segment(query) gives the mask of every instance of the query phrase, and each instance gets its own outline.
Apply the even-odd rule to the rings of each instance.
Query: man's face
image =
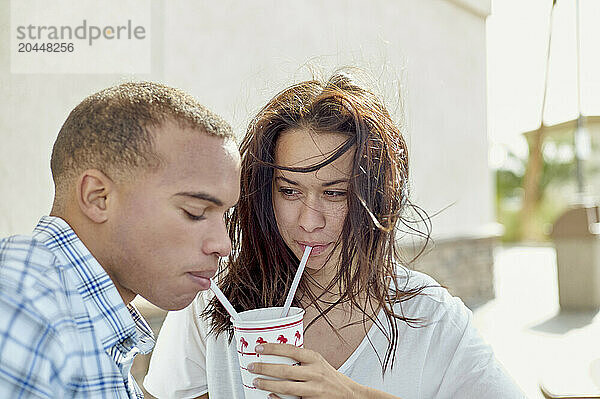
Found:
[[[210,283],[209,278],[215,274],[219,257],[227,256],[231,250],[231,244],[224,222],[224,213],[237,202],[239,195],[240,159],[235,142],[189,129],[183,129],[172,122],[155,129],[154,149],[163,163],[156,171],[140,172],[127,182],[119,183],[110,208],[110,235],[114,251],[110,248],[109,273],[122,296],[140,295],[159,307],[168,310],[176,310],[187,306],[200,290],[208,290]]]

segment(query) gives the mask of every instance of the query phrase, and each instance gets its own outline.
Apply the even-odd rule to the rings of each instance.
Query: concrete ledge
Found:
[[[435,240],[411,266],[415,270],[421,271],[431,276],[448,289],[452,295],[460,297],[468,307],[473,308],[495,298],[494,283],[494,250],[498,242],[496,234],[489,236],[474,236],[470,238],[462,238]],[[405,253],[415,253],[413,248],[404,248]]]

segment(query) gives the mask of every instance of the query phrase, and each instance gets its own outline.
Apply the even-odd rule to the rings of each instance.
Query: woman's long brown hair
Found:
[[[408,150],[403,136],[381,101],[373,92],[361,87],[348,72],[336,72],[328,81],[310,80],[291,86],[274,97],[252,121],[240,147],[242,159],[240,200],[227,219],[234,250],[219,275],[219,285],[238,311],[263,307],[282,306],[298,265],[299,260],[285,244],[278,230],[272,203],[272,181],[275,168],[309,173],[331,162],[347,151],[354,151],[354,159],[348,187],[348,212],[337,245],[342,248],[336,276],[327,287],[321,287],[327,292],[335,288],[343,294],[336,301],[328,302],[314,295],[308,287],[310,276],[306,273],[300,284],[294,305],[299,307],[299,299],[314,305],[329,324],[327,313],[338,304],[348,303],[363,314],[362,324],[370,320],[386,335],[389,344],[385,355],[379,354],[382,370],[393,367],[398,339],[398,321],[417,327],[422,320],[406,316],[392,307],[420,294],[425,287],[406,289],[407,285],[397,286],[398,273],[406,273],[396,243],[402,225],[412,229],[410,220],[403,216],[408,208],[416,209],[421,221],[428,219],[420,209],[412,206],[408,200]],[[281,133],[291,129],[306,129],[320,133],[337,132],[345,134],[349,138],[323,162],[304,168],[284,168],[274,164],[276,142]],[[233,334],[228,314],[217,300],[213,299],[202,315],[211,319],[211,332],[218,334],[228,331],[230,340]],[[380,309],[385,313],[387,327],[376,319]],[[427,223],[427,231],[421,234],[428,240],[430,229]],[[315,319],[305,329],[310,328]]]

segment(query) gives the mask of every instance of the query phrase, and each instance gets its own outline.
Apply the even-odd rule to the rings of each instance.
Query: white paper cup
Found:
[[[278,380],[271,377],[253,374],[247,370],[248,364],[255,362],[274,363],[291,365],[298,364],[295,360],[286,357],[270,355],[262,355],[255,353],[255,347],[262,343],[285,343],[303,347],[304,336],[303,323],[304,310],[293,306],[285,318],[281,318],[282,307],[272,307],[249,310],[239,313],[241,320],[231,319],[234,329],[241,374],[246,399],[265,399],[270,392],[255,388],[252,383],[255,378]],[[296,399],[300,397],[291,395],[278,395],[284,399]]]

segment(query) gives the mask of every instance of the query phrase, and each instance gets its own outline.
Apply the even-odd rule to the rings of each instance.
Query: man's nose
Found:
[[[209,233],[209,237],[205,241],[203,246],[204,248],[204,252],[208,255],[212,254],[216,255],[220,257],[226,257],[231,253],[232,247],[231,241],[225,224],[225,222],[222,218],[220,221],[216,223]]]

